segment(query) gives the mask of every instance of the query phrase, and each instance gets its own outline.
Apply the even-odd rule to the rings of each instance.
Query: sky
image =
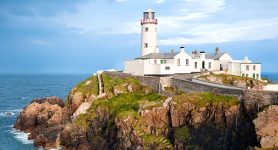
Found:
[[[229,52],[234,59],[243,59],[244,56],[248,56],[254,62],[262,63],[263,72],[278,72],[278,0],[77,0],[11,0],[0,0],[0,73],[93,73],[98,70],[102,70],[114,68],[122,71],[124,61],[132,59],[140,55],[140,20],[142,17],[142,12],[148,8],[155,10],[158,21],[158,41],[161,52],[169,52],[173,47],[177,51],[180,46],[185,46],[187,52],[191,53],[192,50],[202,50],[208,52],[213,52],[218,45],[222,52]]]

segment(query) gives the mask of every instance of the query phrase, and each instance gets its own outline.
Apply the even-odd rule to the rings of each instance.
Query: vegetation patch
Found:
[[[179,95],[173,97],[173,100],[179,104],[183,104],[185,102],[189,102],[199,107],[204,107],[208,105],[211,105],[216,106],[220,104],[224,104],[225,107],[229,107],[232,106],[237,105],[241,102],[236,98],[231,96],[224,96],[218,95],[211,93],[206,92],[202,93],[186,93]]]
[[[149,134],[147,134],[142,136],[143,141],[144,149],[151,149],[149,148],[158,150],[165,149],[173,149],[173,147],[170,140],[166,138],[163,136],[157,136]]]
[[[188,127],[186,126],[178,128],[175,129],[175,138],[179,140],[186,141],[188,141],[190,137],[190,131]]]
[[[91,94],[98,95],[98,89],[99,91],[98,85],[98,81],[97,76],[92,76],[87,79],[83,81],[76,86],[76,90],[73,92],[82,92],[82,93],[84,96],[88,94],[88,93]]]

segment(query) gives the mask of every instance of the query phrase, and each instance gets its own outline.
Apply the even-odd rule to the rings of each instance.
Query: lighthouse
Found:
[[[155,17],[155,13],[153,10],[149,9],[147,9],[143,14],[143,18],[141,21],[141,56],[143,56],[152,53],[159,53],[159,51],[157,43],[157,20]]]

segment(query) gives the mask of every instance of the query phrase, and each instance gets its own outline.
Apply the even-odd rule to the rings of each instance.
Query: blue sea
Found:
[[[24,106],[30,103],[33,98],[39,98],[49,96],[57,96],[64,99],[67,95],[70,89],[75,85],[82,80],[86,79],[90,75],[57,75],[53,74],[37,75],[8,75],[0,74],[0,150],[34,150],[36,149],[33,144],[33,141],[27,139],[28,134],[17,131],[14,129],[12,127],[15,122],[18,115]],[[265,73],[262,75],[266,77],[278,83],[278,73]],[[12,115],[7,115],[9,113]]]
[[[49,75],[8,75],[0,74],[0,150],[34,150],[33,141],[27,140],[28,134],[17,131],[14,129],[12,127],[15,122],[18,115],[24,106],[30,103],[33,98],[39,98],[49,96],[57,96],[63,99],[67,96],[69,90],[82,80],[87,78],[90,75],[53,75],[55,74]],[[11,115],[6,115],[9,113]]]

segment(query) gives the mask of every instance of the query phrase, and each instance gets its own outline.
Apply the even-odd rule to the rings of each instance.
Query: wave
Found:
[[[9,110],[4,110],[0,111],[0,116],[3,117],[13,116],[20,113],[22,110],[23,109],[11,109]]]
[[[12,127],[11,128],[10,133],[13,134],[15,139],[24,144],[33,144],[34,142],[33,140],[29,140],[28,137],[30,133],[28,133],[22,132]]]
[[[0,112],[0,116],[14,116],[16,114],[13,112]]]

